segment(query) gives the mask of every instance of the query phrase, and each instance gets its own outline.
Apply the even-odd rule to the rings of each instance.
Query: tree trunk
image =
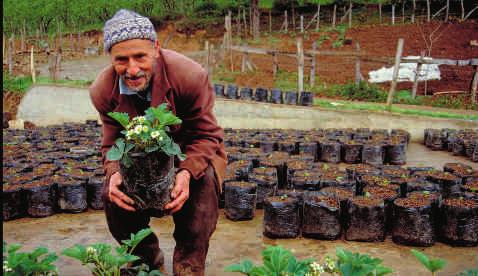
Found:
[[[395,4],[392,4],[392,25],[396,24],[395,23]]]
[[[430,0],[426,0],[427,2],[427,22],[430,22]]]
[[[464,2],[463,0],[459,1],[461,2],[461,20],[464,20],[465,13],[464,6]]]
[[[403,2],[402,5],[402,24],[406,23],[405,22],[405,2]]]
[[[382,5],[383,4],[379,3],[379,17],[380,25],[382,22]]]
[[[292,15],[291,13],[292,17],[292,23],[294,33],[296,31],[295,16],[295,5],[293,1],[292,4]]]
[[[349,0],[349,28],[353,27],[352,26],[352,0]]]
[[[447,22],[448,22],[449,12],[449,0],[447,0],[446,5],[446,10],[445,17],[444,21]]]
[[[259,25],[260,20],[259,15],[260,17],[258,6],[258,0],[252,0],[252,4],[253,22],[253,36],[254,40],[259,39],[260,34]]]
[[[320,10],[321,6],[319,3],[317,6],[317,15],[316,28],[316,32],[318,32],[320,27]]]
[[[332,23],[332,27],[335,28],[336,26],[336,10],[337,6],[338,5],[334,4],[333,12]]]
[[[412,9],[411,22],[414,23],[415,23],[415,18],[416,4],[416,0],[412,0]]]
[[[271,10],[273,9],[269,9],[269,34],[272,34],[272,21]]]

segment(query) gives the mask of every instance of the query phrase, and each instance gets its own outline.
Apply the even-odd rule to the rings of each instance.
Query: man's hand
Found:
[[[135,208],[131,206],[134,205],[134,201],[125,194],[124,193],[120,191],[119,187],[122,183],[122,177],[120,173],[116,172],[110,177],[109,188],[108,196],[110,201],[114,203],[118,206],[128,211],[129,211],[135,212]]]
[[[191,176],[188,170],[181,170],[176,176],[175,180],[175,184],[171,194],[172,199],[173,197],[173,201],[169,203],[164,207],[166,210],[170,210],[170,213],[173,214],[180,210],[186,201],[189,197],[189,190],[190,178]]]

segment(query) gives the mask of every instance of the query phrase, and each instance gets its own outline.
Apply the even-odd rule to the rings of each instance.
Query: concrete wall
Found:
[[[215,108],[215,112],[220,125],[226,128],[273,128],[296,129],[331,128],[380,128],[387,129],[400,128],[409,131],[412,135],[412,140],[419,141],[423,140],[423,130],[427,128],[453,128],[457,129],[472,128],[478,128],[478,121],[471,121],[391,114],[383,112],[351,111],[339,111],[314,107],[306,107],[235,101],[233,100],[217,99]],[[24,97],[19,107],[17,118],[30,121],[38,126],[42,126],[67,122],[83,122],[88,119],[97,119],[98,116],[90,101],[87,89],[70,88],[57,86],[35,86]]]

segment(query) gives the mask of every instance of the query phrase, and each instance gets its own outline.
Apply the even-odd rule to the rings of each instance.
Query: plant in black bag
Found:
[[[181,160],[185,160],[186,156],[182,153],[180,148],[167,133],[170,131],[170,126],[182,124],[182,121],[167,109],[167,104],[162,104],[157,107],[151,107],[146,110],[144,116],[138,116],[130,119],[127,113],[111,112],[107,114],[120,123],[125,129],[121,132],[125,138],[118,138],[115,143],[107,153],[107,160],[120,161],[120,171],[123,178],[124,192],[134,200],[137,210],[143,210],[150,209],[162,212],[164,205],[171,201],[170,194],[174,184],[175,175],[174,166],[174,157],[176,156]]]

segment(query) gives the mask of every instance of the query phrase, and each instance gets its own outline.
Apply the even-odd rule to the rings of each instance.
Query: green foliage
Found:
[[[115,248],[115,255],[112,251],[112,245],[101,243],[97,243],[87,246],[77,244],[77,245],[63,250],[62,254],[80,261],[89,268],[93,275],[98,276],[107,276],[120,275],[121,268],[125,266],[129,263],[141,259],[131,253],[137,245],[145,238],[152,233],[151,229],[147,228],[142,230],[141,230],[136,234],[131,234],[131,238],[128,240],[123,240],[122,245]],[[162,274],[156,270],[150,271],[148,266],[144,264],[128,269],[133,271],[139,275],[148,275],[153,276]]]
[[[169,130],[169,126],[181,124],[183,122],[178,118],[167,108],[167,104],[165,103],[157,107],[150,107],[145,112],[145,116],[140,116],[133,118],[131,122],[127,113],[109,112],[108,115],[122,125],[126,129],[120,133],[125,134],[125,138],[118,138],[107,153],[107,159],[115,161],[120,160],[127,167],[131,166],[131,160],[127,154],[131,151],[148,153],[160,150],[170,156],[178,156],[179,160],[183,160],[187,157],[182,153],[179,145],[175,143],[167,133]]]
[[[57,268],[53,263],[59,258],[55,253],[49,253],[48,249],[44,247],[38,247],[31,252],[17,252],[22,246],[18,244],[10,244],[7,248],[7,243],[3,240],[3,275],[9,276],[20,275],[24,275],[28,276],[32,275],[58,275]]]
[[[457,276],[478,276],[478,268],[476,269],[469,269],[462,272]]]
[[[270,276],[293,275],[299,276],[307,274],[311,269],[310,265],[311,265],[314,259],[299,260],[288,250],[285,249],[280,246],[270,246],[262,252],[263,260],[263,264],[255,267],[250,260],[245,260],[238,264],[234,264],[226,267],[225,271],[232,272],[239,272],[246,275],[257,276]]]
[[[330,90],[324,93],[330,96],[340,96],[348,100],[358,100],[374,102],[385,102],[387,95],[386,91],[381,90],[378,86],[362,81],[357,85],[354,83],[350,83],[345,85],[339,86],[333,86]]]
[[[337,266],[342,276],[377,276],[384,275],[392,273],[392,269],[385,267],[381,265],[382,260],[378,258],[373,258],[366,254],[353,253],[342,248],[338,247],[336,250],[337,260]]]
[[[430,258],[425,254],[421,252],[414,249],[411,250],[412,253],[422,265],[426,267],[432,274],[433,275],[435,275],[435,271],[436,272],[443,269],[446,265],[446,261],[443,259],[432,259]]]

